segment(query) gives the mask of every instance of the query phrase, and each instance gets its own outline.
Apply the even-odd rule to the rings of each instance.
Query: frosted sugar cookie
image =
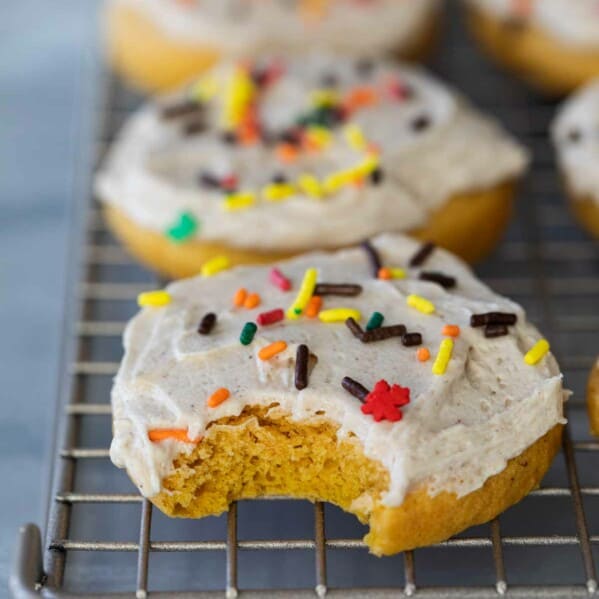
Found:
[[[552,126],[552,135],[557,154],[558,161],[564,180],[572,211],[583,226],[596,237],[599,237],[599,170],[597,166],[599,162],[599,79],[575,94],[563,104]]]
[[[471,28],[480,43],[496,61],[508,68],[536,87],[553,94],[565,94],[599,75],[599,2],[595,0],[468,0],[468,6]]]
[[[98,175],[97,190],[113,230],[140,260],[170,276],[179,277],[199,273],[205,261],[224,255],[230,263],[268,262],[315,248],[339,248],[384,231],[404,231],[437,243],[473,261],[489,253],[503,233],[510,214],[514,185],[526,167],[528,154],[491,119],[484,116],[460,96],[418,69],[393,64],[312,55],[301,60],[264,59],[256,62],[226,63],[176,94],[146,105],[127,122]]]
[[[125,333],[125,354],[112,391],[114,438],[110,449],[113,463],[126,469],[140,491],[169,516],[200,517],[224,512],[232,500],[269,495],[281,495],[333,502],[371,526],[365,540],[374,554],[384,555],[440,541],[469,526],[489,520],[536,488],[559,448],[564,399],[560,372],[547,343],[527,320],[523,308],[486,288],[463,263],[441,249],[397,235],[384,235],[360,247],[329,253],[312,253],[270,266],[239,267],[207,277],[192,278],[140,296],[141,311],[129,324]]]
[[[107,3],[106,18],[107,50],[111,61],[117,70],[138,87],[151,90],[171,89],[183,83],[220,60],[235,57],[245,58],[267,52],[276,53],[304,54],[308,50],[318,50],[356,56],[396,53],[405,59],[423,59],[433,46],[440,17],[441,0],[142,0],[112,0]]]

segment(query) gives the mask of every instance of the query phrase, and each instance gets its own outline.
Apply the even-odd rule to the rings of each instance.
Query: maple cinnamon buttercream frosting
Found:
[[[478,259],[495,246],[509,218],[514,185],[527,166],[528,155],[493,119],[486,117],[455,92],[421,70],[392,63],[346,59],[315,54],[294,61],[271,58],[251,62],[223,64],[175,94],[143,106],[124,126],[98,175],[96,188],[115,232],[139,259],[173,277],[198,273],[204,261],[224,253],[232,263],[269,261],[316,248],[339,248],[384,231],[404,231],[436,242],[471,260]]]
[[[471,27],[478,40],[492,57],[533,85],[551,94],[565,94],[599,76],[599,0],[467,0]]]
[[[469,526],[489,520],[537,486],[559,448],[564,396],[560,371],[547,342],[528,321],[524,309],[481,284],[465,264],[439,248],[398,235],[383,235],[360,247],[328,253],[312,253],[270,266],[245,266],[184,280],[138,297],[142,310],[125,328],[125,354],[112,390],[114,436],[110,453],[115,465],[125,468],[143,495],[170,516],[200,517],[223,512],[233,500],[268,495],[281,495],[333,502],[371,526],[366,541],[375,554],[387,554],[440,541]]]
[[[172,89],[223,59],[253,57],[266,53],[300,55],[311,49],[354,56],[396,53],[404,58],[421,59],[429,53],[435,41],[442,4],[441,0],[164,0],[109,0],[106,7],[106,33],[108,54],[114,66],[130,81],[139,87],[152,90]]]

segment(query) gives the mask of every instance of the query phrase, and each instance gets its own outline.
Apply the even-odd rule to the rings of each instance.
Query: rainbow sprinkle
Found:
[[[550,348],[550,344],[546,339],[542,338],[524,355],[524,362],[529,365],[533,366],[540,362],[545,355],[549,352]]]
[[[171,303],[172,299],[171,295],[167,291],[161,290],[143,292],[138,295],[137,300],[138,306],[143,307],[162,307]]]
[[[450,338],[446,338],[441,341],[438,353],[432,367],[432,373],[435,375],[444,375],[452,355],[454,344],[453,340]]]
[[[316,284],[318,274],[316,268],[308,268],[305,272],[300,288],[294,302],[288,309],[286,313],[287,318],[293,319],[297,319],[303,311],[308,303],[314,291]]]
[[[206,277],[214,275],[230,267],[230,262],[228,257],[224,255],[220,255],[210,260],[203,265],[201,269],[201,274]]]

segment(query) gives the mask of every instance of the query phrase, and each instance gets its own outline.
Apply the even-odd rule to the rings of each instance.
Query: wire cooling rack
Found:
[[[434,68],[490,112],[498,116],[533,152],[532,172],[523,189],[514,222],[504,243],[477,272],[496,289],[522,303],[551,341],[563,368],[567,386],[575,392],[568,405],[568,423],[561,453],[539,490],[492,522],[470,530],[436,546],[380,560],[369,555],[361,540],[364,530],[354,519],[331,506],[281,499],[240,502],[222,517],[193,521],[167,519],[139,496],[125,474],[112,466],[107,455],[111,434],[109,390],[122,353],[120,337],[127,319],[136,312],[136,293],[162,283],[131,261],[106,230],[88,190],[80,200],[73,235],[73,291],[76,295],[65,326],[64,377],[58,404],[55,462],[44,541],[37,526],[27,524],[20,533],[11,585],[15,597],[198,597],[311,597],[315,596],[380,598],[404,596],[435,597],[584,597],[596,593],[599,549],[599,443],[588,436],[584,404],[584,380],[599,346],[599,248],[574,225],[565,209],[546,132],[555,107],[494,69],[472,46],[453,12]],[[109,75],[98,110],[100,125],[93,154],[98,161],[125,117],[138,102]]]

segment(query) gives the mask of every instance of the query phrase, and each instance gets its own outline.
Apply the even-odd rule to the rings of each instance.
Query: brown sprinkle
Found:
[[[201,117],[199,118],[195,118],[190,120],[184,124],[183,131],[184,135],[189,136],[202,132],[206,129],[205,120]]]
[[[422,280],[436,283],[444,288],[451,288],[455,287],[456,283],[456,279],[452,277],[439,272],[431,271],[422,271],[419,275],[419,279]]]
[[[361,401],[364,402],[369,392],[363,385],[351,378],[346,376],[342,379],[341,383],[344,389],[357,398]]]
[[[160,114],[163,119],[168,120],[186,116],[202,110],[202,105],[190,99],[184,99],[164,105],[161,109]]]
[[[210,334],[216,323],[217,318],[215,313],[210,312],[204,315],[199,324],[198,329],[198,333],[202,335],[206,335]]]
[[[304,344],[300,344],[297,349],[296,353],[295,372],[295,387],[299,390],[306,388],[308,384],[308,372],[309,358],[310,356],[308,347]]]
[[[365,343],[380,341],[394,337],[402,337],[406,332],[406,328],[402,323],[397,325],[394,325],[376,328],[364,333],[361,340]]]
[[[345,323],[354,336],[361,340],[362,340],[365,333],[361,326],[356,322],[354,318],[350,317],[351,318],[346,319]]]
[[[367,254],[370,262],[373,275],[376,278],[378,278],[379,270],[381,269],[382,265],[380,257],[377,251],[367,239],[366,241],[362,242],[361,246]]]
[[[422,344],[422,335],[419,333],[405,333],[402,337],[402,344],[407,347],[417,346]]]
[[[436,247],[434,243],[430,242],[425,242],[420,248],[411,258],[409,264],[411,267],[415,267],[419,266],[424,263]]]
[[[476,327],[499,324],[511,326],[515,324],[517,320],[517,316],[513,313],[491,312],[485,313],[471,315],[470,323],[472,327]]]
[[[315,286],[314,295],[321,296],[331,295],[348,296],[357,296],[362,292],[362,288],[360,285],[343,283],[339,284],[325,283],[320,283]]]

